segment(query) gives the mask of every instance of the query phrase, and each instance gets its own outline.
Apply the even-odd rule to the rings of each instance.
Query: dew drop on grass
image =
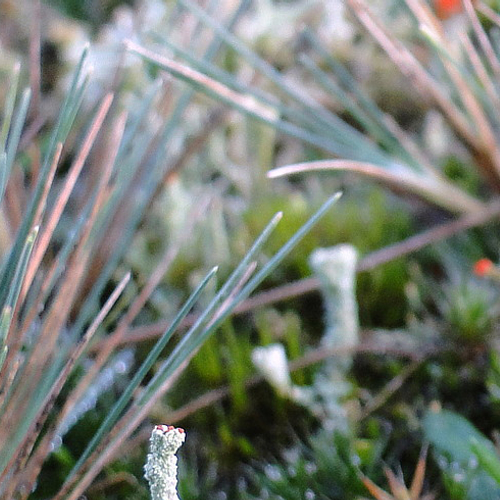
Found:
[[[54,451],[58,449],[62,444],[62,437],[58,434],[56,435],[55,435],[51,442],[50,447],[50,451]]]
[[[247,491],[248,487],[248,485],[246,479],[242,477],[241,477],[237,479],[237,487],[238,491],[243,492]]]
[[[260,499],[263,500],[268,500],[270,496],[269,491],[266,489],[262,489],[260,492]]]
[[[306,473],[311,474],[315,473],[317,470],[317,465],[313,462],[307,462],[305,465],[305,469]]]
[[[269,465],[269,464],[265,467],[264,471],[267,477],[273,481],[278,481],[282,479],[282,475],[280,469],[273,465]]]

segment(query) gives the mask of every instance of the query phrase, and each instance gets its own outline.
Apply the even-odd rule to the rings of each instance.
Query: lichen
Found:
[[[152,432],[150,440],[150,451],[147,457],[147,461],[144,468],[145,472],[144,476],[149,483],[152,500],[179,500],[177,493],[177,461],[176,452],[184,442],[186,435],[183,429],[167,425],[156,425]]]

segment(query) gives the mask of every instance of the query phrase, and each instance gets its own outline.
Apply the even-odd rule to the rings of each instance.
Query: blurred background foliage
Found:
[[[202,346],[170,392],[151,411],[150,422],[182,425],[189,435],[181,454],[180,498],[247,499],[354,499],[369,496],[364,476],[391,492],[383,464],[411,479],[423,447],[430,443],[423,490],[448,499],[499,497],[494,438],[500,425],[498,339],[499,283],[472,275],[472,264],[483,256],[498,260],[498,213],[470,230],[454,230],[445,241],[430,239],[415,252],[402,251],[385,260],[393,245],[456,219],[457,193],[469,195],[483,209],[498,191],[480,168],[478,153],[449,123],[430,97],[418,93],[356,19],[356,7],[347,11],[341,2],[257,0],[253,2],[197,2],[220,24],[231,25],[230,16],[241,8],[231,28],[254,55],[281,75],[272,82],[253,68],[248,55],[231,43],[222,46],[212,64],[203,55],[213,41],[214,27],[198,21],[184,2],[149,0],[131,2],[48,0],[41,5],[41,108],[46,126],[53,121],[72,68],[84,43],[90,40],[93,71],[83,106],[88,114],[105,91],[117,86],[121,94],[118,105],[138,117],[142,102],[151,97],[156,114],[143,128],[158,131],[177,103],[194,90],[161,70],[161,62],[124,53],[123,41],[127,39],[169,55],[229,86],[230,76],[240,83],[239,93],[260,101],[274,119],[289,114],[291,124],[304,124],[302,137],[264,122],[198,92],[178,120],[164,159],[169,167],[111,281],[127,270],[132,270],[131,296],[138,293],[171,243],[187,240],[118,349],[135,348],[131,372],[146,356],[165,324],[211,266],[220,265],[220,281],[226,278],[273,215],[283,210],[286,220],[279,225],[259,259],[264,263],[299,229],[330,194],[342,189],[343,197],[265,282],[261,303],[248,303]],[[283,394],[265,380],[251,361],[254,347],[281,343],[292,366],[291,383],[310,388],[324,360],[308,361],[306,355],[320,352],[325,329],[324,297],[312,275],[309,258],[315,249],[345,243],[355,246],[361,257],[355,287],[361,331],[352,366],[344,375],[350,386],[341,403],[349,417],[346,433],[325,427],[321,414]],[[272,167],[331,159],[327,132],[320,130],[331,114],[344,120],[354,130],[337,139],[347,152],[373,151],[390,166],[397,153],[410,161],[415,149],[422,150],[439,174],[438,189],[452,185],[461,190],[432,198],[395,181],[383,189],[377,177],[361,180],[355,171],[334,174],[326,171],[274,180],[265,177]],[[408,5],[424,5],[435,11],[435,2],[372,1],[376,19],[390,26],[390,35],[410,48],[421,65],[437,75],[446,95],[460,101],[460,91],[471,90],[497,133],[495,110],[476,75],[465,73],[477,67],[462,54],[453,61],[469,87],[456,90],[444,64],[460,50],[458,34],[473,31],[463,11],[438,17],[449,41],[445,51],[431,34],[419,32]],[[130,373],[119,373],[44,466],[32,499],[50,498],[104,418]],[[120,459],[107,466],[85,495],[88,499],[148,498],[141,470],[146,451],[147,429],[125,447]],[[6,0],[0,4],[2,49],[0,69],[6,75],[17,58],[23,61],[22,79],[28,83],[31,2]],[[320,69],[333,74],[328,56],[343,64],[360,87],[341,90],[342,70],[339,66],[332,87],[320,84]],[[360,101],[370,110],[373,104],[393,135],[394,151],[376,120],[372,122],[356,107]],[[498,42],[497,19],[481,11],[478,18],[493,41]],[[317,34],[327,55],[316,59],[303,27]],[[201,221],[184,235],[190,215],[206,199],[209,207],[196,217]],[[54,246],[61,245],[73,222],[69,216],[55,235]],[[304,98],[303,108],[291,110],[295,102],[281,78]],[[166,87],[161,98],[147,96],[155,80]],[[306,57],[314,59],[318,72],[307,72]],[[75,212],[83,205],[77,190],[72,205]],[[9,235],[0,235],[0,248],[7,248]],[[118,322],[119,311],[107,319],[108,325]],[[137,144],[145,139],[144,129],[136,132]],[[484,60],[476,34],[475,47]],[[405,175],[406,164],[394,169]],[[69,148],[80,140],[70,136]]]

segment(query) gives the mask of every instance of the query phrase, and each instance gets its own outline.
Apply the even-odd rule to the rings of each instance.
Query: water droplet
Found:
[[[315,493],[310,489],[307,489],[305,492],[305,500],[314,500],[316,497]]]
[[[278,467],[271,465],[266,465],[265,469],[264,470],[265,473],[268,478],[274,481],[278,481],[282,479],[282,475],[280,470]]]
[[[308,474],[312,474],[316,472],[317,470],[317,466],[315,463],[311,462],[307,462],[305,465],[305,470]]]

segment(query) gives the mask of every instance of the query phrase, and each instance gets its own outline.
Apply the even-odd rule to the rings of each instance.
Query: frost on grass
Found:
[[[149,483],[152,500],[179,500],[177,493],[177,461],[176,452],[184,442],[186,435],[183,429],[165,425],[157,425],[153,430],[150,439],[150,452],[148,453],[144,476]]]

